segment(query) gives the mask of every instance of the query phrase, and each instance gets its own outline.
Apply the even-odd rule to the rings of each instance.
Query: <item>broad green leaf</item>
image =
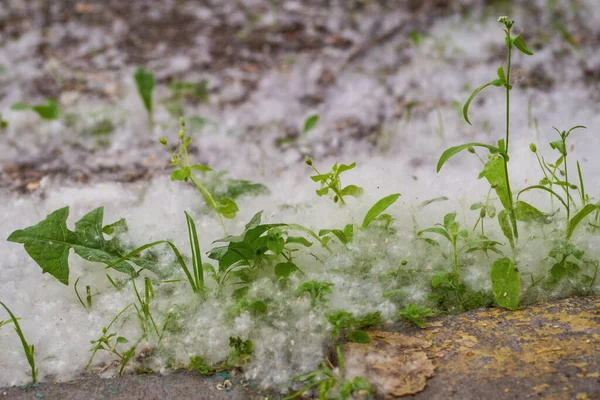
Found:
[[[326,180],[330,178],[331,176],[331,174],[318,174],[320,175],[316,175],[309,177],[315,182],[321,182]]]
[[[506,82],[505,72],[504,71],[502,63],[497,70],[498,79],[501,81]]]
[[[509,241],[511,248],[514,248],[514,238],[512,229],[509,217],[509,213],[508,210],[502,210],[498,215],[498,220],[502,231],[505,236]]]
[[[215,200],[219,200],[223,198],[227,198],[235,200],[243,196],[255,196],[269,193],[269,189],[264,185],[246,180],[231,179],[224,176],[228,173],[225,171],[213,171],[212,177],[205,186],[209,192],[211,192]]]
[[[484,166],[484,170],[480,174],[478,178],[485,177],[486,179],[494,189],[505,209],[511,209],[511,198],[508,189],[508,184],[505,166],[506,161],[501,155],[491,155],[489,159]]]
[[[533,52],[529,49],[520,35],[516,35],[512,40],[512,43],[523,53],[527,55],[533,55]]]
[[[153,110],[153,105],[152,94],[154,89],[155,83],[155,78],[153,74],[148,70],[142,67],[140,67],[135,70],[134,77],[139,94],[146,109],[149,114],[152,114]]]
[[[371,341],[371,339],[367,332],[366,332],[362,330],[356,330],[347,334],[347,339],[351,342],[364,344],[372,342]]]
[[[275,238],[271,237],[267,237],[267,248],[275,254],[280,255],[283,250],[285,245],[285,241],[283,237],[279,237]]]
[[[384,211],[397,201],[401,195],[397,193],[395,194],[389,195],[381,199],[374,204],[369,210],[366,214],[362,224],[363,229],[368,227],[372,221]]]
[[[348,244],[350,241],[349,239],[343,231],[338,229],[334,229],[330,232],[333,234],[344,244]]]
[[[329,189],[330,188],[326,187],[324,188],[323,188],[316,190],[317,195],[320,196],[326,195],[328,193]]]
[[[31,110],[37,113],[42,119],[49,120],[55,120],[59,118],[59,109],[56,100],[52,99],[48,99],[45,104],[35,105],[31,106]]]
[[[506,82],[499,80],[496,80],[489,82],[477,88],[471,95],[466,102],[463,107],[463,116],[466,122],[470,125],[472,125],[468,117],[468,110],[471,103],[478,93],[487,87],[491,85],[498,86],[502,86]]]
[[[117,344],[122,344],[129,343],[129,340],[124,337],[121,336],[116,339]]]
[[[22,101],[15,103],[11,106],[11,109],[17,111],[23,111],[30,110],[36,112],[42,119],[51,120],[55,120],[59,118],[59,109],[56,100],[51,98],[46,101],[46,103],[35,105],[30,105]]]
[[[454,211],[453,213],[449,213],[444,216],[443,220],[443,224],[446,229],[446,230],[450,231],[451,224],[452,225],[455,221],[456,217],[456,213]]]
[[[340,164],[337,168],[337,171],[338,175],[344,172],[352,169],[355,168],[356,164],[355,162],[349,165],[344,164]]]
[[[128,225],[125,219],[121,217],[121,219],[112,224],[107,225],[102,228],[102,232],[108,235],[112,236],[127,232],[129,230]]]
[[[599,209],[600,209],[600,202],[596,204],[588,204],[581,209],[578,213],[571,218],[567,225],[566,234],[566,238],[569,239],[572,235],[574,231],[581,221],[585,218],[591,213]]]
[[[198,164],[196,164],[191,166],[192,169],[197,170],[203,172],[208,172],[213,171],[210,167]]]
[[[320,118],[318,114],[313,114],[315,115],[312,115],[307,118],[306,119],[304,123],[303,134],[306,134],[314,128],[318,122]]]
[[[221,198],[217,203],[216,211],[224,217],[230,219],[235,218],[236,214],[239,210],[238,206],[233,200],[226,198]]]
[[[450,242],[452,242],[452,239],[446,230],[442,228],[435,227],[431,227],[420,231],[418,232],[418,236],[420,236],[424,233],[434,233],[440,235],[444,237]]]
[[[439,246],[439,242],[436,241],[432,239],[428,238],[424,237],[426,238],[420,238],[429,244],[433,246]]]
[[[176,181],[183,181],[189,178],[190,174],[190,172],[189,168],[184,168],[182,169],[178,169],[173,171],[170,176],[171,180]]]
[[[557,243],[552,249],[549,254],[549,256],[557,260],[561,261],[565,259],[571,255],[580,261],[584,257],[585,252],[576,247],[573,243],[567,241],[565,242]]]
[[[309,241],[305,238],[304,237],[288,236],[285,243],[288,244],[297,244],[301,245],[305,247],[311,247],[313,243]]]
[[[80,257],[92,262],[98,262],[108,265],[121,272],[130,274],[135,271],[128,262],[123,261],[115,264],[127,251],[118,247],[115,241],[106,241],[102,233],[103,207],[95,209],[76,222],[75,231],[71,231],[67,228],[66,221],[69,214],[69,207],[64,207],[50,214],[42,221],[36,225],[13,232],[6,240],[23,244],[26,251],[42,269],[43,273],[49,273],[62,283],[68,286],[69,270],[68,258],[71,247]],[[138,257],[132,257],[130,261],[141,267],[157,272],[157,265],[149,260]]]
[[[500,258],[493,263],[491,271],[492,289],[497,303],[502,307],[512,310],[516,310],[518,307],[520,299],[521,287],[519,274],[512,261],[508,258]]]
[[[470,206],[470,210],[476,210],[481,208],[485,206],[484,205],[482,202],[476,202]]]
[[[555,279],[559,279],[565,276],[573,275],[580,271],[579,265],[573,262],[569,261],[565,261],[554,264],[550,271],[551,276]]]
[[[359,197],[363,195],[363,189],[355,185],[349,185],[342,189],[341,194],[342,196],[346,196]]]
[[[488,149],[492,154],[499,153],[500,149],[494,146],[481,143],[471,142],[473,143],[468,143],[461,145],[452,147],[445,150],[441,156],[438,162],[437,167],[437,172],[439,172],[445,163],[452,157],[458,153],[471,147],[483,147]]]
[[[517,201],[514,208],[515,212],[515,216],[518,221],[527,222],[532,222],[540,224],[549,224],[551,221],[551,217],[547,214],[542,212],[528,203],[521,201]]]
[[[30,108],[29,104],[26,103],[22,101],[18,101],[20,102],[15,103],[11,106],[11,110],[18,111],[22,111],[29,110]]]
[[[298,270],[297,266],[294,263],[290,262],[285,262],[283,263],[279,263],[275,266],[275,270],[274,271],[276,276],[280,278],[287,279],[294,272]]]
[[[353,238],[354,230],[354,225],[352,224],[348,224],[344,226],[343,232],[344,234],[347,239],[348,242],[352,242]]]
[[[553,150],[554,149],[558,150],[563,157],[567,155],[567,153],[565,145],[562,140],[560,140],[558,141],[550,142],[550,146]]]
[[[257,300],[249,304],[247,308],[253,315],[261,314],[265,313],[267,310],[267,306],[263,301]]]

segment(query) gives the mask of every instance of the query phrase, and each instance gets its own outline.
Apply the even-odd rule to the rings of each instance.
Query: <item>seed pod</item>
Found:
[[[486,214],[486,210],[485,207],[483,208],[481,208],[480,212],[480,216],[481,218],[485,218]]]
[[[313,165],[312,161],[309,157],[305,157],[305,162],[308,166],[312,166]]]
[[[533,143],[532,142],[529,146],[530,150],[534,153],[538,152],[537,151],[537,146]]]
[[[168,144],[167,140],[165,139],[167,138],[161,137],[159,138],[159,142],[163,145],[167,146]]]

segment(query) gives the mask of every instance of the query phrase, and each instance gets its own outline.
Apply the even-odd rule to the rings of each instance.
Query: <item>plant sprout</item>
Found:
[[[4,303],[0,301],[0,305],[6,310],[10,317],[10,321],[13,323],[13,327],[18,336],[20,340],[26,357],[31,369],[31,375],[33,383],[37,383],[37,370],[34,357],[35,349],[34,345],[29,345],[26,340],[17,318],[15,316],[12,312]],[[7,323],[3,321],[0,326]]]

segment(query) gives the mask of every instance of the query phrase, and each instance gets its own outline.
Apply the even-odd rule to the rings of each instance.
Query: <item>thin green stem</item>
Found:
[[[579,180],[580,190],[581,199],[582,203],[582,206],[585,206],[587,203],[587,199],[585,191],[583,178],[579,161],[577,161],[577,168]]]
[[[567,204],[567,224],[569,220],[570,222],[570,202],[569,185],[570,185],[568,177],[568,172],[567,153],[565,150],[564,161],[565,182],[566,182],[565,188],[567,196],[566,200]],[[563,143],[563,148],[566,149],[566,137],[563,137],[562,141]]]
[[[505,152],[508,157],[509,152],[510,117],[510,92],[511,88],[510,84],[511,62],[512,46],[508,46],[508,53],[506,79],[506,123]],[[518,239],[518,230],[513,202],[513,197],[509,179],[508,168],[507,163],[509,162],[506,156],[504,165],[507,187],[507,189],[510,205],[511,222],[513,227],[515,239]],[[510,28],[507,31],[507,36],[510,41]]]
[[[209,204],[214,209],[217,214],[220,223],[223,230],[226,235],[227,233],[226,228],[223,219],[222,215],[218,211],[218,206],[212,195],[210,193],[200,182],[192,172],[189,178],[197,189],[203,196]]]
[[[552,183],[547,174],[541,161],[539,156],[537,152],[535,154],[539,165],[543,172],[544,176],[548,181],[550,185],[551,190],[552,188]],[[553,199],[552,195],[550,195],[551,205],[552,210],[554,207],[553,203]]]
[[[453,257],[454,267],[453,271],[455,276],[456,283],[458,283],[458,273],[459,275],[458,268],[458,261],[457,242],[456,244],[457,239],[458,238],[454,237],[452,242],[453,248]]]

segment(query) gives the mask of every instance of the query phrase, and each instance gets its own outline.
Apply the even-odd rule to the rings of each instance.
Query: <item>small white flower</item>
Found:
[[[501,16],[498,18],[498,22],[503,23],[505,23],[507,19],[507,16]]]

